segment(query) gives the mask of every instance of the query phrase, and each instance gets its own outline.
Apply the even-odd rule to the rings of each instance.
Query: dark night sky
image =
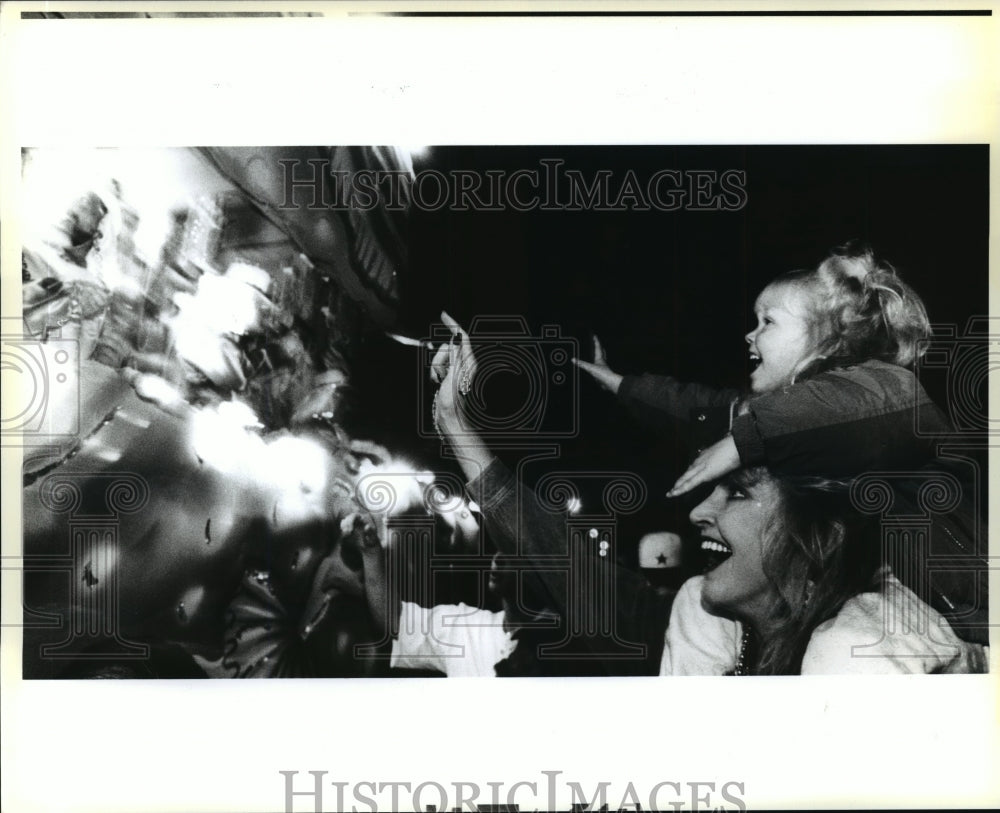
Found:
[[[398,330],[421,337],[443,308],[465,325],[484,314],[519,314],[534,332],[551,323],[589,349],[590,330],[602,337],[611,366],[621,373],[651,371],[720,385],[741,386],[749,373],[743,335],[751,326],[752,302],[764,284],[780,272],[820,262],[829,249],[853,238],[868,242],[880,257],[892,263],[925,299],[932,322],[964,324],[970,316],[986,313],[988,274],[988,149],[984,146],[529,147],[437,147],[415,169],[540,170],[539,160],[557,158],[589,179],[599,169],[611,170],[613,189],[631,168],[641,181],[659,169],[746,171],[746,205],[738,211],[612,212],[590,211],[411,211],[409,266]],[[559,468],[627,468],[647,475],[655,501],[685,465],[675,437],[652,438],[629,423],[607,394],[581,379],[579,436],[563,443]],[[429,466],[439,465],[436,442],[416,439],[420,376],[415,351],[375,340],[368,349],[372,360],[357,377],[371,431],[416,455]],[[929,381],[933,396],[943,401],[944,393]]]

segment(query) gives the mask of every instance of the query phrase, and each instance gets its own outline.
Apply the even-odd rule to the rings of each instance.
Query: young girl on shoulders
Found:
[[[847,247],[837,250],[815,268],[781,274],[764,288],[755,302],[756,326],[746,337],[753,367],[749,394],[681,382],[669,376],[616,374],[606,363],[599,342],[595,341],[595,362],[576,362],[615,395],[631,414],[649,424],[666,419],[692,420],[701,432],[716,433],[667,495],[676,497],[743,467],[766,465],[779,474],[850,478],[866,472],[915,471],[936,463],[935,437],[949,431],[949,422],[920,385],[912,370],[930,338],[930,326],[922,300],[890,265],[878,263],[870,250]],[[954,622],[961,635],[984,643],[986,639],[986,564],[976,542],[986,536],[972,507],[975,501],[968,483],[959,509],[946,519],[936,517],[931,553],[962,558],[961,572],[936,574],[932,586],[926,562],[913,563],[921,595],[932,587],[931,603]],[[897,503],[916,502],[916,493],[896,494]]]
[[[669,494],[676,497],[741,466],[765,464],[789,474],[848,475],[872,469],[918,465],[930,454],[933,434],[947,430],[947,421],[919,384],[910,369],[923,353],[931,331],[922,301],[890,266],[877,263],[871,251],[846,247],[835,252],[814,269],[791,271],[776,278],[759,294],[755,306],[757,325],[746,337],[753,365],[748,393],[681,382],[667,375],[618,375],[606,364],[600,344],[595,340],[595,361],[576,363],[615,395],[632,415],[650,424],[667,418],[695,421],[726,436],[701,452]],[[923,409],[924,436],[914,435],[914,414]]]

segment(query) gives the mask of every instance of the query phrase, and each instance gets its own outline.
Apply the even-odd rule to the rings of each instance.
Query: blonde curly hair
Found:
[[[878,261],[870,248],[856,244],[848,244],[835,250],[815,268],[788,272],[776,278],[768,286],[791,286],[803,292],[814,343],[813,362],[796,377],[801,378],[828,369],[875,359],[909,368],[923,355],[931,332],[926,310],[920,297],[900,276],[890,264]]]

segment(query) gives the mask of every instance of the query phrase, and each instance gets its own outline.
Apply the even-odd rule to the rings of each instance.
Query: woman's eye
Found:
[[[733,500],[740,500],[747,499],[747,493],[741,488],[734,486],[729,486],[727,489],[727,498]]]

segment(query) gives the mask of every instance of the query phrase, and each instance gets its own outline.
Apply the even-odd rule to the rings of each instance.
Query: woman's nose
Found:
[[[749,332],[745,335],[745,339],[748,344],[753,344],[753,343],[757,329],[755,328]]]
[[[724,491],[721,486],[717,486],[708,497],[699,504],[690,512],[689,519],[692,524],[701,527],[713,523],[717,516],[724,497]]]

